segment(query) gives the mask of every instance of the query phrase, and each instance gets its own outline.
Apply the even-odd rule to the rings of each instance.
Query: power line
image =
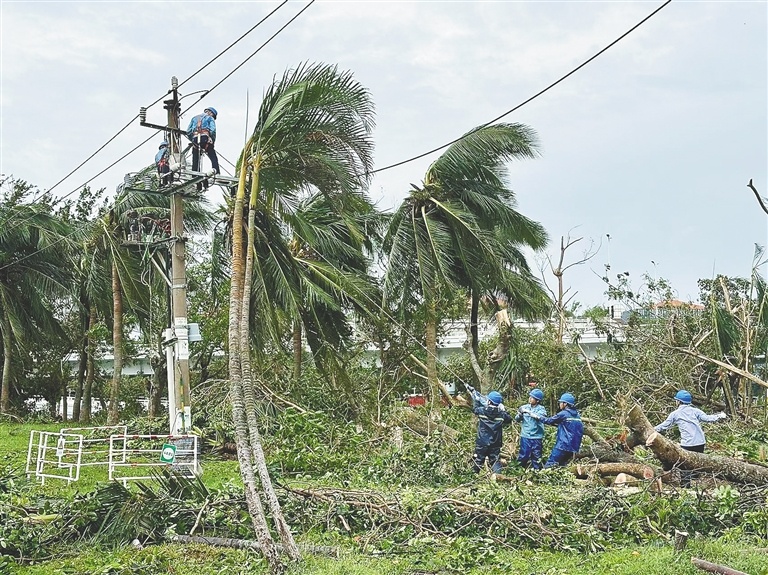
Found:
[[[608,50],[626,37],[671,3],[672,0],[668,0],[663,4],[623,34],[592,56],[563,76],[526,100],[495,118],[481,125],[471,132],[488,126],[496,122],[542,95],[572,75]],[[415,156],[368,172],[369,175],[374,174],[415,161],[447,147],[455,143],[460,141],[470,134],[466,134],[447,143]]]
[[[212,87],[201,95],[198,101],[201,100],[225,81],[245,64],[262,49],[310,7],[317,0],[312,0],[285,24],[280,28],[259,47],[229,73]],[[190,109],[197,104],[194,104],[183,111],[182,114]]]
[[[283,0],[283,2],[265,16],[252,27],[208,62],[179,84],[179,88],[185,84],[206,68],[225,53],[228,51],[259,26],[275,13],[286,4],[289,0]],[[158,100],[151,105],[153,105],[160,101]]]
[[[485,127],[496,122],[537,98],[575,73],[612,47],[646,22],[669,4],[672,0],[668,0],[626,32],[581,64],[542,90],[516,106],[482,125],[481,127]],[[299,12],[253,53],[209,90],[204,93],[199,99],[199,101],[233,74],[310,6],[316,1],[313,0]],[[368,172],[373,174],[411,162],[443,149],[461,140],[467,136],[461,136],[441,146],[405,160]],[[425,345],[421,343],[419,339],[403,327],[382,305],[375,301],[366,294],[363,294],[367,299],[394,324],[426,351],[429,352]],[[318,253],[326,262],[330,266],[337,271],[341,271],[322,254]],[[463,379],[450,368],[447,364],[443,364],[463,383]],[[151,137],[125,155],[127,156],[148,141]],[[30,255],[38,254],[40,250]],[[307,241],[299,236],[302,241]],[[434,357],[439,361],[439,357]]]
[[[276,7],[253,26],[223,50],[221,51],[204,65],[179,84],[179,86],[183,85],[196,76],[228,51],[248,35],[281,8],[286,4],[288,0],[283,0],[283,2]],[[76,172],[127,129],[140,116],[137,114],[124,126],[95,151],[76,167],[47,190],[49,193]],[[147,106],[146,108],[151,107],[160,102],[167,94],[165,94]],[[69,196],[82,187],[82,185],[57,200],[57,202]],[[88,183],[87,181],[83,186]]]
[[[200,99],[204,97],[228,78],[248,61],[265,47],[280,33],[312,4],[316,1],[313,0],[295,15],[275,33],[221,80],[203,94]],[[58,198],[51,206],[55,205],[76,192],[136,151],[148,142],[154,137],[154,133],[115,161],[82,184],[65,195]],[[64,240],[72,234],[67,234],[46,247],[36,251],[11,263],[17,263],[35,255]],[[249,33],[274,13],[288,1],[284,0],[280,5],[271,12],[247,33]],[[111,141],[115,138],[131,124],[139,116],[137,115],[124,127],[114,136],[109,140]],[[232,44],[202,68],[193,74],[194,76],[207,66],[232,46]],[[10,231],[23,225],[32,218],[28,218],[16,224]],[[123,200],[113,202],[111,209],[113,209],[120,204]],[[92,157],[107,145],[109,141],[96,152],[89,157]],[[1,271],[10,266],[11,262],[0,268]],[[149,105],[151,106],[159,102],[165,95]],[[237,41],[246,36],[243,34]],[[191,77],[186,79],[183,83],[188,81]],[[55,185],[58,185],[62,180]]]

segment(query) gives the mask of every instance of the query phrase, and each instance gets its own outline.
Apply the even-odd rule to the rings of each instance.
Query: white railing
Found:
[[[59,432],[48,432],[31,430],[25,471],[28,477],[31,477],[34,467],[34,475],[44,483],[46,478],[60,479],[70,482],[79,480],[83,446],[83,436],[79,434]]]
[[[126,483],[130,480],[143,480],[152,479],[151,468],[168,468],[187,477],[198,475],[201,471],[198,455],[198,437],[194,435],[128,435],[126,425],[96,427],[65,428],[58,432],[32,430],[30,434],[25,471],[28,478],[34,476],[44,484],[46,478],[62,479],[68,482],[79,481],[81,467],[105,466],[108,470],[108,478]],[[173,454],[171,460],[162,456],[165,445],[171,445]]]
[[[81,460],[80,467],[94,466],[103,466],[107,467],[109,464],[109,451],[110,437],[113,435],[120,435],[125,436],[127,433],[127,425],[115,425],[111,426],[90,427],[68,428],[63,428],[60,433],[78,434],[83,436]]]
[[[170,469],[186,477],[192,477],[198,475],[200,471],[198,456],[198,437],[194,435],[114,435],[110,437],[109,454],[109,479],[125,483],[132,480],[145,480],[153,478],[151,470],[161,468]],[[161,460],[165,445],[171,445],[175,447],[175,456],[171,462]]]

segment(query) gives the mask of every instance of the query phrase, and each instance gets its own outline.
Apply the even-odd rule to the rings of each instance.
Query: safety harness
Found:
[[[211,134],[209,129],[202,127],[202,122],[205,115],[201,115],[197,117],[197,124],[195,128],[194,135],[197,141],[197,145],[201,147],[205,151],[211,141]],[[203,146],[200,143],[200,136],[204,135],[208,137],[208,139]]]

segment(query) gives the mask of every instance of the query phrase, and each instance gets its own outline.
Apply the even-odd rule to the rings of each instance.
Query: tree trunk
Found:
[[[122,291],[121,284],[118,272],[117,263],[113,261],[112,266],[113,323],[113,370],[112,383],[110,389],[109,409],[107,423],[109,425],[117,425],[119,418],[118,400],[120,389],[120,384],[122,372],[123,356],[123,310]]]
[[[79,420],[85,423],[89,423],[91,419],[92,392],[96,368],[95,363],[96,341],[92,334],[96,325],[97,317],[96,307],[92,305],[90,309],[86,353],[87,357],[86,370],[86,376],[83,391],[82,407]]]
[[[4,292],[0,290],[3,305],[2,312],[2,329],[3,351],[3,362],[2,381],[0,393],[0,413],[8,413],[10,409],[10,392],[11,374],[12,342],[11,323],[8,314],[8,308]]]
[[[256,536],[272,574],[279,575],[286,570],[280,559],[277,548],[270,533],[262,505],[259,498],[252,465],[252,452],[250,444],[244,400],[241,364],[241,347],[240,326],[244,276],[243,263],[243,235],[242,228],[247,162],[243,161],[241,167],[233,211],[232,265],[228,330],[229,373],[230,379],[230,398],[237,442],[237,451],[247,504]]]
[[[676,466],[682,469],[712,474],[729,481],[759,485],[768,485],[768,467],[752,464],[731,458],[688,451],[657,433],[651,425],[639,405],[635,404],[628,412],[626,421],[628,426],[638,439],[647,445],[662,463],[665,469],[670,469]]]
[[[293,356],[294,370],[293,368],[294,381],[298,381],[300,379],[302,370],[302,354],[303,350],[302,343],[302,326],[300,318],[294,321],[293,332]]]
[[[242,383],[249,437],[254,463],[260,479],[263,491],[275,525],[280,536],[283,548],[293,562],[301,559],[299,551],[281,508],[270,477],[258,430],[258,422],[256,416],[256,405],[250,357],[250,302],[255,254],[255,226],[256,198],[258,187],[258,170],[255,169],[248,219],[247,247],[246,264],[243,278],[242,297],[240,309],[240,347],[239,352]],[[298,325],[298,341],[299,351],[298,370],[301,366],[301,333],[298,319],[294,327],[294,358],[296,353],[296,334]]]
[[[80,306],[79,310],[80,326],[82,331],[82,335],[78,352],[79,357],[74,400],[73,404],[72,421],[80,421],[80,416],[83,388],[87,366],[87,359],[88,331],[90,323],[90,306],[84,289],[81,289],[79,300]]]
[[[167,385],[167,365],[166,358],[161,345],[157,354],[153,355],[150,361],[153,371],[148,413],[149,417],[155,417],[161,412],[161,391],[164,385]]]
[[[81,313],[81,328],[83,332],[78,352],[79,357],[75,391],[72,414],[72,421],[80,421],[83,389],[87,367],[87,350],[88,340],[87,331],[89,327],[89,308],[85,307]],[[81,304],[85,304],[81,298]]]
[[[430,401],[434,404],[439,397],[437,369],[437,364],[436,360],[437,356],[437,324],[436,301],[434,297],[429,297],[426,306],[426,317],[425,338],[427,375],[430,392]]]
[[[470,339],[472,352],[476,358],[479,358],[479,340],[478,327],[479,305],[479,295],[477,291],[473,289],[471,292],[470,328]],[[481,386],[483,382],[479,379],[476,379],[475,384],[477,386]]]
[[[67,423],[68,419],[68,393],[66,381],[62,376],[60,398],[62,402],[61,409],[62,417],[62,421]],[[53,411],[52,417],[56,417],[56,403],[52,403],[51,407]]]
[[[620,473],[624,473],[632,476],[636,478],[649,480],[654,478],[657,474],[657,470],[650,466],[640,463],[600,463],[596,464],[580,464],[576,465],[571,468],[574,474],[578,477],[587,477],[593,474],[604,476],[618,475]]]
[[[468,339],[465,348],[468,354],[473,373],[475,385],[481,393],[488,393],[490,384],[488,380],[488,372],[483,369],[479,362],[479,359],[472,344],[472,339],[471,326],[467,330],[467,335]]]
[[[712,573],[723,575],[749,575],[747,573],[733,569],[729,567],[712,563],[693,557],[691,559],[692,564],[699,569]]]

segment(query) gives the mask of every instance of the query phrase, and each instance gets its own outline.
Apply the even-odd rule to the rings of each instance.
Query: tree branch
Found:
[[[768,215],[768,208],[765,204],[762,198],[753,184],[752,180],[751,178],[747,185],[753,192],[762,210]]]

